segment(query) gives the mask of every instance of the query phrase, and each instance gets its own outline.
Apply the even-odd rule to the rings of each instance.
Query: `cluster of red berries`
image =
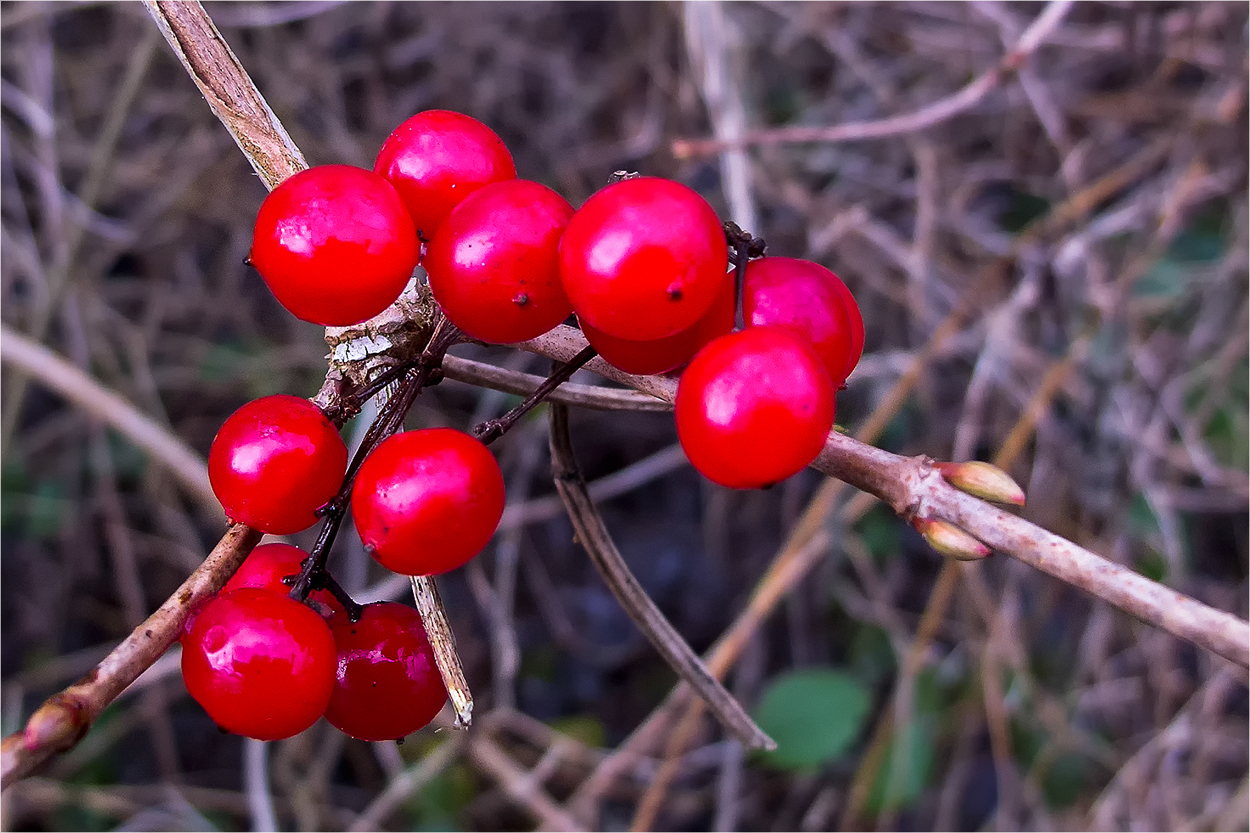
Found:
[[[367,604],[354,615],[326,588],[311,590],[304,605],[293,599],[288,581],[302,572],[309,553],[284,543],[257,547],[221,591],[202,606],[184,630],[182,669],[188,690],[222,728],[264,741],[289,737],[308,728],[322,715],[343,732],[364,740],[398,739],[426,725],[438,713],[447,695],[419,616],[412,608],[393,603]],[[462,565],[486,545],[497,525],[504,507],[504,481],[493,455],[476,438],[448,428],[402,432],[386,439],[367,457],[354,480],[351,507],[358,531],[374,558],[394,571],[414,575],[443,572]],[[209,454],[210,480],[229,517],[267,533],[291,533],[313,525],[321,508],[336,499],[346,474],[347,450],[339,434],[317,405],[295,396],[275,395],[249,402],[229,417],[215,439]]]
[[[182,668],[186,688],[222,729],[261,740],[279,740],[302,732],[322,717],[349,736],[372,741],[400,739],[430,723],[448,697],[419,614],[412,608],[391,601],[368,604],[358,610],[355,620],[338,598],[324,589],[312,591],[304,605],[291,598],[284,578],[298,573],[307,553],[288,544],[275,543],[257,546],[219,593],[202,605],[184,626]]]
[[[476,438],[451,428],[404,431],[382,441],[356,472],[350,502],[354,523],[367,549],[384,568],[406,575],[433,575],[455,569],[474,557],[491,539],[502,515],[505,500],[503,476],[492,453]],[[270,395],[245,404],[227,419],[213,441],[208,459],[210,482],[229,519],[268,533],[289,535],[314,525],[322,508],[335,499],[347,474],[347,449],[339,433],[318,406],[308,400],[288,395]]]
[[[681,372],[675,408],[678,437],[694,467],[716,483],[737,488],[762,487],[794,475],[816,458],[834,421],[834,395],[859,360],[864,340],[863,320],[847,287],[830,271],[814,263],[787,258],[748,258],[748,246],[738,246],[731,257],[725,228],[704,198],[680,183],[653,177],[624,177],[597,192],[578,210],[545,185],[518,179],[512,157],[496,133],[467,115],[430,110],[407,119],[383,144],[372,172],[344,165],[324,165],[295,174],[272,191],[257,214],[250,260],[282,305],[302,320],[329,326],[355,325],[380,313],[398,298],[420,262],[446,319],[474,340],[507,344],[539,337],[574,314],[589,343],[606,361],[631,374]],[[211,484],[230,518],[271,534],[297,533],[348,497],[356,527],[372,557],[394,572],[420,576],[447,572],[472,559],[491,539],[504,509],[504,485],[496,459],[476,437],[450,429],[401,432],[382,441],[349,478],[347,451],[337,430],[316,405],[295,396],[269,396],[247,404],[229,418],[213,442],[209,462]],[[261,547],[224,591],[203,607],[184,638],[184,672],[190,692],[224,728],[258,738],[289,737],[321,716],[358,738],[400,737],[432,718],[430,709],[400,704],[399,688],[437,711],[446,693],[430,683],[429,647],[414,611],[399,605],[369,605],[357,621],[333,594],[319,588],[307,598],[325,617],[289,597],[288,580],[308,564],[302,551]],[[383,719],[389,710],[424,719],[417,725]],[[739,300],[745,326],[733,330]]]

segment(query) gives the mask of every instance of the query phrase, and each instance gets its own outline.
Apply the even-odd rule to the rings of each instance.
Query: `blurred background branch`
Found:
[[[967,109],[913,134],[850,143],[755,146],[744,150],[751,199],[772,253],[819,259],[850,283],[869,323],[868,356],[840,396],[838,421],[855,433],[876,420],[882,448],[907,456],[998,458],[1029,494],[1024,518],[1150,578],[1244,619],[1246,614],[1247,410],[1246,11],[1236,4],[1074,4],[1028,60]],[[1244,681],[1210,657],[1005,558],[971,566],[942,565],[912,529],[858,497],[834,494],[816,515],[830,543],[751,631],[731,689],[774,736],[776,713],[842,715],[841,735],[780,740],[793,754],[743,761],[702,721],[655,816],[657,826],[825,829],[850,817],[869,827],[1244,828],[1248,703]],[[209,4],[210,15],[309,161],[369,165],[385,134],[411,112],[437,106],[469,112],[499,130],[526,175],[580,202],[618,168],[676,177],[697,187],[727,216],[733,208],[718,160],[669,154],[677,137],[722,136],[712,91],[730,91],[749,131],[875,123],[947,100],[998,67],[1041,10],[1004,4],[721,4],[722,39],[708,41],[678,5]],[[326,369],[321,330],[290,320],[241,263],[264,188],[137,6],[29,3],[0,6],[0,271],[4,325],[61,355],[202,455],[225,415],[262,393],[314,394]],[[93,441],[86,412],[19,378],[5,363],[2,722],[6,733],[126,635],[135,598],[150,611],[176,587],[220,535],[220,521],[119,434]],[[663,732],[598,778],[606,758],[661,702],[671,678],[617,610],[559,517],[540,511],[514,535],[516,582],[504,552],[494,586],[509,594],[520,666],[507,684],[518,712],[483,699],[479,715],[526,715],[486,724],[496,769],[470,767],[462,749],[447,751],[382,823],[399,828],[568,826],[561,803],[592,827],[625,826],[658,768]],[[139,699],[119,701],[72,754],[5,793],[3,827],[193,829],[248,825],[241,740],[217,734],[171,676],[157,679],[177,747],[171,758]],[[813,472],[765,493],[723,493],[678,465],[599,505],[622,553],[664,614],[701,650],[725,631],[821,484]],[[282,826],[345,826],[447,738],[422,732],[398,750],[348,742],[323,725],[269,750],[272,803]],[[574,410],[577,455],[592,482],[673,446],[671,416]],[[467,425],[502,413],[514,399],[447,380],[411,414],[410,426]],[[469,679],[492,679],[490,631],[467,582],[457,577],[444,589]],[[528,476],[533,501],[550,500],[540,432],[515,430],[497,444],[509,484]],[[388,588],[350,533],[331,561],[352,590]],[[539,370],[528,354],[464,346],[456,354],[523,374]],[[113,580],[130,551],[141,582]],[[479,559],[487,576],[496,573],[493,549]]]

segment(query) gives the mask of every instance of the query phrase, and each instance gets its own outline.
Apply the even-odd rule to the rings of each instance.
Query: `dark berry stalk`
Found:
[[[558,387],[570,378],[579,369],[597,355],[595,348],[588,345],[566,364],[559,367],[549,376],[523,401],[501,417],[483,422],[473,428],[472,434],[484,444],[488,445],[508,431],[526,414],[549,396]]]
[[[762,257],[766,249],[766,244],[762,238],[753,237],[750,233],[743,230],[733,221],[725,221],[724,228],[727,243],[733,251],[731,261],[735,266],[735,327],[739,329],[744,328],[743,298],[746,267],[750,259]]]
[[[345,515],[356,475],[364,461],[382,441],[398,431],[421,390],[433,381],[441,379],[441,363],[448,349],[462,338],[461,333],[446,318],[440,318],[428,344],[414,367],[404,369],[399,388],[379,410],[349,465],[341,487],[335,497],[319,510],[325,521],[303,569],[293,582],[290,596],[302,602],[312,590],[324,587],[336,595],[345,605],[355,622],[360,609],[333,579],[326,569],[326,561]],[[363,389],[361,393],[375,387],[376,382]]]

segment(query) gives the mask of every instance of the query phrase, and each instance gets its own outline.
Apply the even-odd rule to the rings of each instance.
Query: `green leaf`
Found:
[[[774,679],[765,692],[755,714],[756,721],[778,744],[778,749],[763,756],[767,764],[784,769],[802,769],[816,767],[843,754],[861,733],[869,713],[870,697],[867,687],[849,675],[828,669],[803,669],[786,673]]]
[[[885,754],[871,793],[867,802],[868,813],[875,814],[888,810],[903,809],[917,800],[924,790],[932,772],[934,760],[934,748],[931,719],[915,718],[907,724],[900,742],[893,738]],[[903,754],[895,755],[900,750]]]

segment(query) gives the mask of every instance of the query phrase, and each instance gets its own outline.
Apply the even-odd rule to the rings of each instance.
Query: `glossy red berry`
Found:
[[[260,740],[276,740],[290,737],[310,727],[324,713],[334,687],[336,652],[329,625],[318,614],[287,596],[263,589],[247,588],[219,595],[205,604],[183,645],[182,671],[188,691],[222,729]]]
[[[282,543],[270,543],[255,547],[232,577],[224,585],[219,594],[245,588],[263,588],[281,594],[289,594],[290,587],[283,582],[283,578],[300,573],[303,561],[309,554],[296,547]],[[314,590],[305,602],[325,618],[346,612],[342,604],[327,590]],[[185,639],[193,627],[199,612],[210,599],[206,600],[186,618],[179,637],[180,641]]]
[[[711,481],[733,488],[765,487],[791,476],[812,462],[823,447],[834,418],[834,393],[829,374],[810,345],[794,332],[774,326],[748,328],[713,340],[696,355],[680,377],[675,404],[675,418],[679,440],[692,465]]]
[[[438,428],[399,433],[385,440],[362,464],[353,488],[351,506],[356,528],[375,559],[393,572],[410,575],[433,575],[455,569],[473,558],[491,539],[502,515],[505,499],[503,478],[495,458],[483,444],[470,435],[452,429]]]
[[[735,286],[733,273],[729,272],[723,278],[722,288],[711,308],[692,326],[669,337],[652,341],[634,341],[616,338],[594,328],[584,321],[579,322],[588,341],[607,362],[628,373],[645,375],[669,372],[684,365],[705,345],[715,338],[728,333],[733,329],[735,310]]]
[[[852,335],[851,358],[848,364],[844,378],[848,377],[857,365],[862,357],[866,339],[865,328],[861,310],[849,287],[839,278],[832,284],[842,300],[844,309],[847,313]]]
[[[325,326],[348,326],[375,316],[396,300],[412,275],[421,253],[415,229],[397,191],[387,180],[367,170],[345,165],[324,165],[295,174],[276,187],[264,201],[256,219],[250,260],[281,304],[296,317]]]
[[[511,343],[536,338],[564,321],[573,310],[558,276],[557,255],[559,240],[573,213],[571,205],[553,190],[535,182],[515,179],[487,184],[471,194],[452,210],[429,244],[424,262],[432,293],[452,323],[473,338],[490,343]]]
[[[214,439],[208,457],[209,480],[229,519],[272,534],[288,534],[303,530],[318,521],[314,512],[328,502],[341,486],[347,463],[347,449],[337,430],[320,409],[308,400],[288,395],[272,395],[245,404],[227,419]]]
[[[863,344],[863,326],[857,306],[853,306],[854,316],[847,306],[847,298],[854,305],[848,289],[833,272],[814,262],[784,257],[766,257],[749,262],[746,269],[743,293],[744,319],[748,326],[776,325],[792,330],[807,339],[828,369],[835,387],[839,387],[858,362]]]
[[[282,580],[300,573],[303,561],[310,556],[304,550],[288,544],[275,542],[257,546],[248,556],[240,567],[222,588],[222,593],[245,588],[263,588],[282,594],[289,594],[291,587]],[[345,614],[346,610],[340,601],[327,589],[320,589],[311,591],[305,603],[328,619],[337,614]]]
[[[433,651],[419,615],[414,609],[394,602],[366,604],[359,622],[351,622],[344,616],[333,619],[331,628],[337,650],[337,672],[335,688],[325,712],[326,719],[342,732],[360,740],[379,741],[400,739],[429,724],[446,702],[447,694],[434,658]]]
[[[427,241],[432,239],[439,227],[455,206],[475,190],[489,183],[516,178],[516,171],[512,157],[501,139],[486,125],[467,115],[447,110],[430,110],[412,116],[395,129],[382,145],[373,170],[393,183],[408,209],[413,223]]]
[[[581,321],[612,337],[637,341],[650,341],[671,336],[694,325],[713,305],[727,268],[727,247],[722,227],[712,207],[696,192],[679,183],[653,177],[641,177],[611,184],[593,195],[572,217],[560,244],[560,273],[564,288]]]

